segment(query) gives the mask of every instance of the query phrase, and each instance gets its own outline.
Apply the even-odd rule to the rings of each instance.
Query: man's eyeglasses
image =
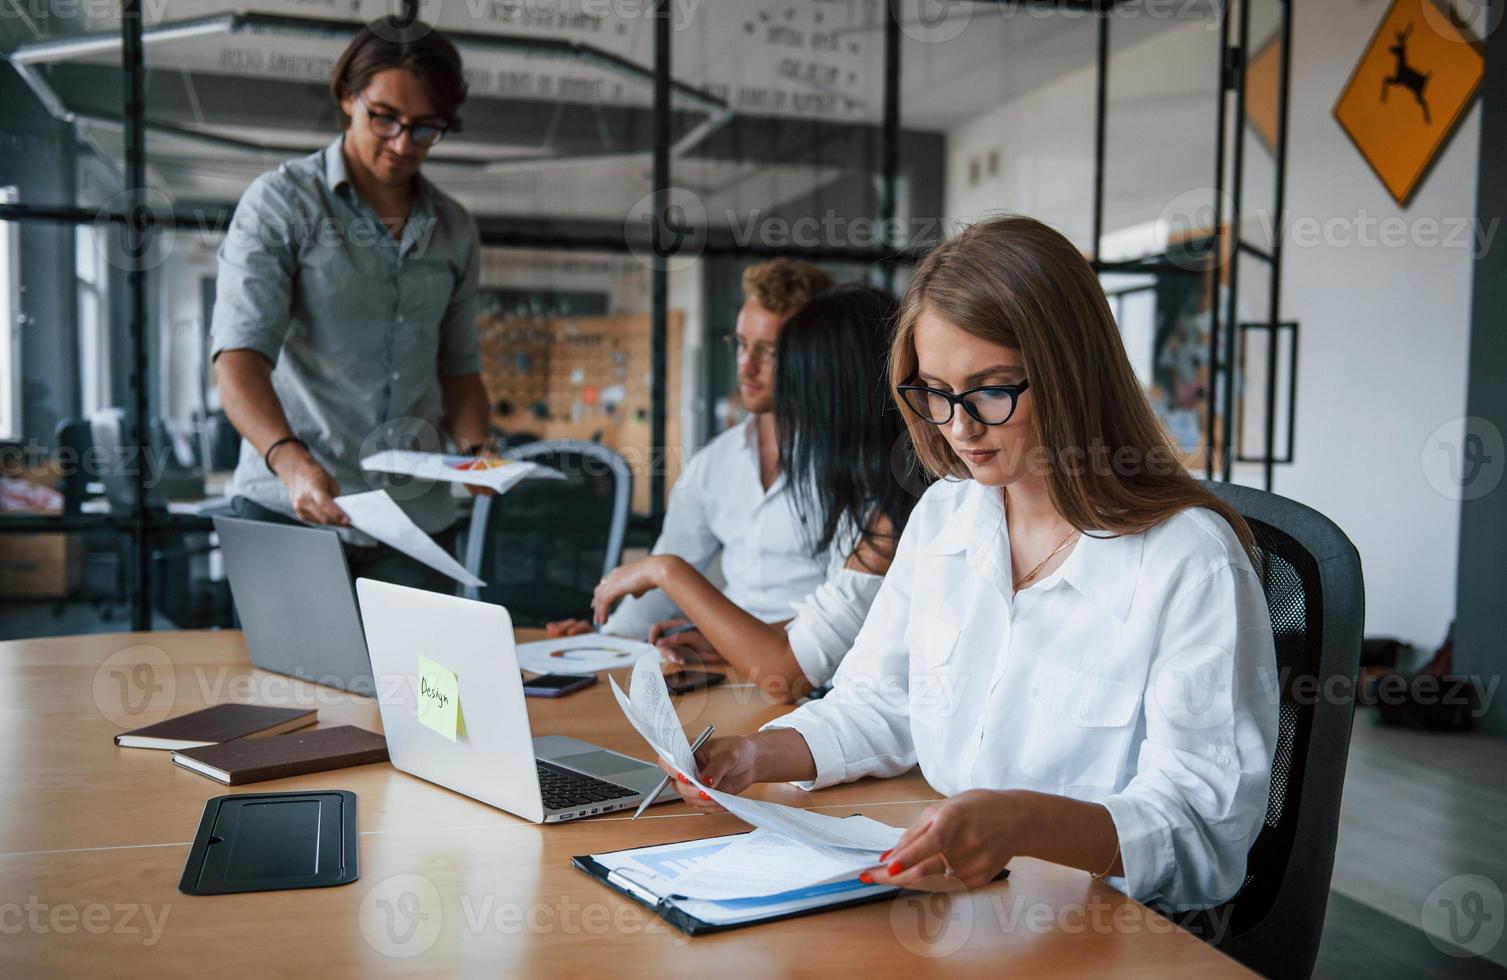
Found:
[[[751,357],[760,363],[767,364],[774,360],[776,351],[775,345],[763,342],[747,343],[739,336],[735,334],[723,337],[724,341],[738,360]]]
[[[1029,382],[1024,379],[1017,384],[984,386],[969,389],[957,394],[920,385],[910,384],[897,386],[905,404],[923,420],[938,426],[949,424],[952,420],[957,406],[961,404],[970,416],[984,425],[995,426],[1008,422],[1015,412],[1020,394],[1028,388]]]
[[[396,139],[406,130],[415,144],[426,147],[432,147],[442,140],[451,127],[447,124],[433,123],[404,123],[396,116],[374,110],[363,96],[357,96],[365,110],[374,133],[383,139]]]

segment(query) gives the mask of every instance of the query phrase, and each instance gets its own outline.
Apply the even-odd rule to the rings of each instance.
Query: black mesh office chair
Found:
[[[1234,898],[1216,909],[1174,916],[1180,923],[1257,972],[1268,977],[1308,977],[1317,955],[1329,894],[1362,640],[1364,595],[1359,555],[1340,528],[1314,510],[1274,494],[1225,483],[1208,483],[1208,488],[1247,518],[1256,539],[1274,634],[1280,692],[1279,733],[1265,823],[1248,855],[1247,878]],[[1325,683],[1343,677],[1344,684]]]
[[[620,561],[631,490],[631,473],[621,455],[596,443],[574,441],[541,441],[506,450],[505,457],[539,463],[565,473],[566,480],[524,480],[498,498],[476,497],[466,548],[466,567],[488,584],[466,589],[467,596],[507,606],[515,626],[540,626],[551,620],[584,616],[588,612],[595,584]]]

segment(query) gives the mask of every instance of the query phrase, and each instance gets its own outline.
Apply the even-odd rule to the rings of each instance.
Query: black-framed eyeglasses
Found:
[[[949,424],[952,420],[957,406],[961,404],[971,417],[984,425],[995,426],[1008,422],[1015,412],[1020,396],[1029,386],[1029,381],[1024,379],[1017,384],[981,386],[955,394],[921,385],[911,384],[896,386],[906,405],[923,420],[938,426]]]
[[[358,95],[358,99],[364,107],[374,133],[385,139],[398,139],[405,130],[409,132],[414,143],[427,147],[432,147],[442,140],[450,129],[449,124],[429,123],[402,123],[398,117],[374,110],[362,95]]]
[[[723,337],[724,341],[736,358],[753,357],[757,362],[766,364],[773,361],[776,355],[776,346],[765,342],[746,343],[743,339],[735,334],[730,334]]]

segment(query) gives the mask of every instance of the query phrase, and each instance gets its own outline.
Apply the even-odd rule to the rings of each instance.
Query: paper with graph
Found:
[[[677,717],[656,656],[647,656],[636,662],[630,684],[631,696],[624,694],[613,678],[608,677],[615,696],[627,719],[659,756],[672,764],[698,788],[731,813],[755,827],[780,834],[794,842],[838,860],[850,859],[860,851],[869,866],[877,863],[877,855],[895,846],[905,831],[862,816],[839,818],[780,804],[723,793],[700,783],[693,753]]]

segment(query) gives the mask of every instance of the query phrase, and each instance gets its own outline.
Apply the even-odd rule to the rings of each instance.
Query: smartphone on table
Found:
[[[583,675],[557,674],[540,674],[523,680],[524,692],[526,696],[556,698],[578,691],[596,684],[598,679],[595,674]]]
[[[682,694],[699,689],[712,687],[725,681],[725,674],[688,669],[681,669],[663,675],[666,685],[671,694]]]

